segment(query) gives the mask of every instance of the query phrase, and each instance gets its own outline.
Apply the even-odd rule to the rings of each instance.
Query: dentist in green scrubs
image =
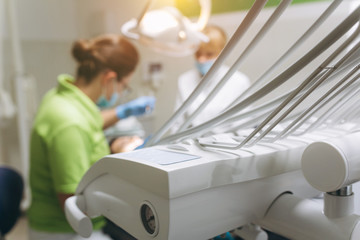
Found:
[[[140,97],[128,103],[111,108],[116,101],[118,95],[127,88],[139,59],[138,51],[130,42],[118,35],[104,35],[88,40],[79,40],[74,43],[72,49],[72,55],[78,63],[76,77],[64,74],[58,77],[58,86],[47,93],[41,103],[31,132],[30,159],[30,184],[32,196],[32,202],[27,214],[29,221],[29,240],[56,239],[83,239],[75,233],[66,220],[64,210],[64,203],[66,199],[74,194],[78,184],[86,171],[98,160],[111,152],[103,132],[104,128],[122,119],[143,114],[154,107],[155,99],[151,97]],[[106,222],[102,217],[93,221],[95,231],[89,239],[111,239],[100,231]],[[110,108],[100,112],[98,106]]]

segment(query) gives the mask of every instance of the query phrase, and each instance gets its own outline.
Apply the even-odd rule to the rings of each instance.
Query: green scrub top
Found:
[[[44,96],[35,119],[31,134],[30,153],[30,184],[32,195],[32,202],[28,212],[30,227],[38,231],[53,232],[74,232],[68,223],[63,210],[60,205],[56,193],[74,194],[78,184],[85,173],[95,162],[110,153],[109,147],[103,132],[103,120],[99,110],[93,101],[87,96],[77,87],[73,84],[74,78],[66,74],[58,76],[58,87],[51,90]],[[105,224],[104,219],[101,218],[94,221],[94,229],[99,229]]]

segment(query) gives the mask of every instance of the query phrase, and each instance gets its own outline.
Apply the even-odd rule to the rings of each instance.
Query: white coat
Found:
[[[250,86],[250,81],[247,76],[240,72],[235,72],[218,93],[209,103],[197,117],[192,121],[191,126],[195,126],[207,121],[216,116],[232,103],[236,98]],[[177,110],[192,92],[200,82],[202,78],[197,69],[193,69],[186,72],[181,75],[178,80],[178,93],[177,93],[175,109]],[[222,66],[214,78],[210,82],[187,110],[187,111],[176,123],[172,128],[172,132],[175,132],[182,124],[189,115],[195,111],[206,98],[212,90],[221,80],[228,70],[228,66]]]

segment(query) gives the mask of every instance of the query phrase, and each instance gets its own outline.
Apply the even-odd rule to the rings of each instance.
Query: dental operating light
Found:
[[[159,53],[169,56],[177,57],[181,57],[193,54],[201,42],[207,42],[208,38],[200,32],[206,25],[210,16],[211,6],[211,0],[200,0],[201,11],[197,22],[193,22],[181,14],[179,10],[173,7],[166,7],[159,9],[149,11],[152,1],[149,0],[139,17],[136,19],[132,19],[124,24],[121,30],[124,35],[129,38],[135,40]]]

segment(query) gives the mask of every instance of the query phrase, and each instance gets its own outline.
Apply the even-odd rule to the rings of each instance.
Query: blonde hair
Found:
[[[227,36],[225,32],[220,27],[213,25],[208,25],[203,29],[202,33],[203,33],[209,38],[209,42],[202,42],[199,47],[198,51],[200,50],[204,51],[209,50],[216,50],[216,52],[220,53],[225,46],[227,42]]]
[[[139,60],[139,55],[135,47],[130,42],[120,35],[110,34],[102,35],[93,39],[85,40],[84,39],[75,41],[72,48],[72,55],[78,63],[77,72],[77,77],[84,77],[89,84],[95,76],[104,70],[109,69],[117,73],[117,77],[118,81],[129,74],[134,71]]]

